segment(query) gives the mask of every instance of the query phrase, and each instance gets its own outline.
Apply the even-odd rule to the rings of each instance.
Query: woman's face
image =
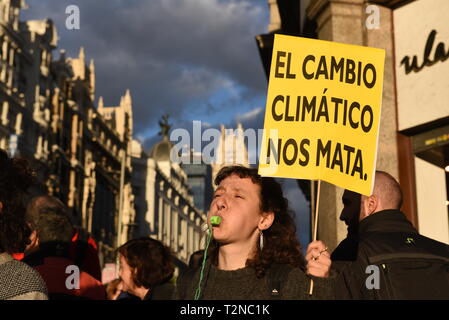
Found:
[[[259,185],[253,183],[250,178],[241,178],[236,175],[231,175],[223,180],[215,191],[214,198],[210,207],[209,218],[214,215],[220,216],[223,219],[219,226],[213,228],[213,235],[216,240],[223,244],[232,243],[244,243],[258,237],[258,227],[262,217],[260,206],[260,189]]]
[[[120,268],[119,275],[122,280],[123,288],[122,290],[131,293],[132,295],[134,291],[136,287],[136,286],[133,280],[133,268],[130,267],[127,262],[123,255],[120,255]]]

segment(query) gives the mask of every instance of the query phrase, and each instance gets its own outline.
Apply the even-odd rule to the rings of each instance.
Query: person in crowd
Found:
[[[72,243],[70,250],[70,256],[81,269],[86,272],[99,281],[101,281],[102,274],[101,269],[98,251],[98,247],[96,242],[94,238],[82,228],[74,228],[74,234],[71,241]]]
[[[117,299],[121,293],[123,288],[123,283],[121,279],[119,278],[118,278],[111,281],[106,285],[107,299],[110,300],[117,300]]]
[[[69,250],[69,256],[80,269],[86,272],[99,281],[101,281],[101,269],[98,252],[97,245],[95,241],[91,235],[82,229],[73,227],[73,236],[71,240],[72,243]],[[33,197],[28,203],[27,210],[30,216],[39,216],[35,211],[39,211],[41,207],[53,207],[57,208],[63,205],[61,201],[55,197],[44,195]],[[21,253],[16,253],[12,256],[17,260],[22,260],[25,254]],[[66,210],[55,210],[55,212],[60,212],[64,214],[67,214]]]
[[[191,254],[189,261],[188,268],[193,269],[195,269],[201,266],[202,260],[203,262],[204,250],[202,249],[200,250],[198,250]]]
[[[221,224],[212,227],[213,240],[207,251],[208,256],[205,266],[187,272],[178,278],[177,299],[217,299],[221,300],[244,299],[333,299],[333,277],[328,278],[331,262],[326,246],[320,241],[313,242],[309,245],[305,260],[301,252],[301,248],[296,236],[296,229],[292,217],[288,214],[288,200],[283,197],[282,188],[275,179],[258,175],[257,170],[240,166],[229,166],[221,169],[213,182],[217,186],[208,216],[209,221],[212,216],[220,216]],[[314,281],[313,295],[309,295],[310,279]]]
[[[32,200],[27,208],[26,219],[31,229],[30,244],[26,247],[23,261],[38,271],[47,284],[50,300],[71,299],[79,299],[102,300],[106,299],[106,294],[103,284],[87,273],[81,270],[70,256],[71,241],[74,231],[70,219],[66,212],[66,208],[60,200],[54,197],[47,196],[45,197],[39,197],[39,201]]]
[[[110,300],[141,300],[141,299],[125,291],[123,291],[123,283],[122,279],[118,278],[113,280],[106,285],[107,299]]]
[[[175,287],[170,281],[173,277],[174,271],[173,262],[170,250],[159,241],[148,237],[141,237],[143,238],[133,239],[124,244],[118,249],[120,264],[120,270],[119,275],[123,282],[123,290],[143,300],[170,300],[174,298]]]
[[[23,251],[28,241],[30,230],[25,221],[25,207],[23,202],[26,191],[32,184],[34,180],[34,174],[26,160],[17,158],[11,159],[4,150],[0,150],[0,300],[47,300],[47,289],[44,281],[36,271],[24,263],[13,259],[11,254],[15,252]]]
[[[344,266],[346,261],[356,261],[358,244],[358,229],[360,214],[361,196],[360,194],[349,190],[345,190],[342,197],[342,201],[344,206],[340,216],[340,220],[345,222],[348,231],[347,236],[334,250],[331,255],[331,259],[333,263],[332,267],[338,270],[340,266]]]
[[[373,194],[369,196],[359,195],[345,191],[343,198],[344,207],[342,215],[347,217],[346,221],[355,237],[351,235],[341,243],[332,256],[344,263],[339,269],[336,297],[340,299],[449,299],[449,246],[445,244],[420,235],[400,210],[402,202],[402,193],[399,183],[388,173],[381,171],[376,171]]]

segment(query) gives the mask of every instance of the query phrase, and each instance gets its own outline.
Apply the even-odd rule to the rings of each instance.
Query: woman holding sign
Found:
[[[213,237],[211,245],[206,241],[206,254],[200,267],[189,271],[178,280],[178,299],[217,299],[221,300],[238,299],[308,299],[312,298],[333,299],[332,279],[327,279],[331,262],[327,250],[321,242],[315,242],[309,245],[307,264],[300,250],[300,245],[295,234],[295,226],[293,220],[289,214],[287,201],[283,196],[281,186],[274,179],[258,175],[257,170],[238,166],[231,166],[222,168],[215,179],[217,187],[210,208],[208,219],[213,226],[209,228],[209,240]],[[315,287],[313,295],[309,296],[310,277],[306,274],[323,278],[315,278]]]

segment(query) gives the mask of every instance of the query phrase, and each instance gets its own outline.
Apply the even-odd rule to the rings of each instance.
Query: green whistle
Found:
[[[216,226],[217,226],[221,223],[222,219],[220,216],[212,216],[210,219],[210,221],[211,225]]]

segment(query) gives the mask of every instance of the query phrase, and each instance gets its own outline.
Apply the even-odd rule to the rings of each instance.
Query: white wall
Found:
[[[424,50],[429,33],[433,30],[438,31],[430,55],[430,60],[434,60],[435,49],[440,42],[444,44],[446,54],[449,46],[449,27],[447,15],[449,11],[449,0],[417,0],[394,11],[394,30],[396,62],[397,88],[398,101],[399,131],[444,117],[449,116],[449,90],[447,90],[449,83],[449,60],[436,62],[433,66],[427,66],[417,73],[413,72],[406,74],[400,61],[406,56],[412,57],[416,55],[418,59],[418,66],[422,66],[424,55]]]
[[[415,157],[416,183],[419,233],[435,240],[449,244],[449,229],[448,212],[446,202],[447,198],[446,189],[445,170],[419,158]]]

